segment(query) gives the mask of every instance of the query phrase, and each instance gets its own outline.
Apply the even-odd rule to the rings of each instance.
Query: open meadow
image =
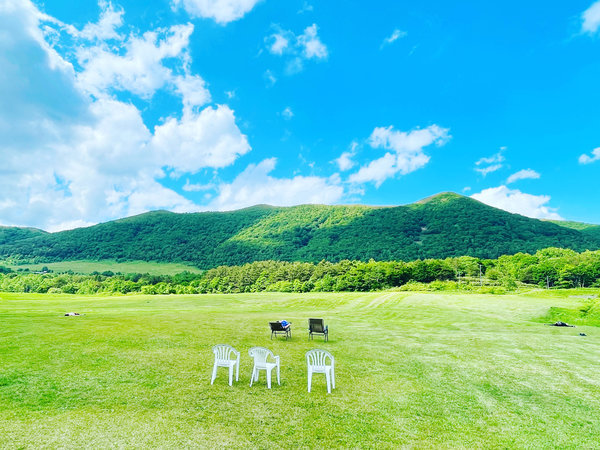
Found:
[[[549,448],[597,448],[600,438],[600,328],[584,324],[571,329],[544,325],[559,316],[549,314],[551,306],[571,310],[570,321],[594,303],[571,291],[533,292],[516,295],[400,292],[159,296],[89,296],[0,293],[0,448],[81,447],[282,447]],[[249,388],[251,365],[248,348],[263,345],[282,357],[281,384],[267,390],[263,371],[258,383]],[[305,351],[314,348],[326,349],[336,357],[336,389],[327,395],[323,375],[314,375],[312,393],[307,393]],[[220,369],[214,385],[210,385],[213,356],[210,348],[217,343],[229,343],[241,352],[240,381],[229,387],[225,369]],[[307,340],[307,318],[323,316],[330,329],[330,342]],[[270,339],[269,321],[281,319],[292,321],[293,337]],[[64,317],[70,310],[85,314],[78,317]]]

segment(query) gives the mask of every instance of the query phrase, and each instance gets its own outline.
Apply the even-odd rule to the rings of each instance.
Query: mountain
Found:
[[[548,221],[567,228],[568,228],[580,231],[585,235],[590,236],[595,239],[600,240],[600,225],[591,224],[579,222],[567,221]]]
[[[39,236],[46,235],[49,234],[42,230],[32,228],[10,227],[0,226],[0,245],[9,244],[17,241]]]
[[[317,262],[321,260],[338,261],[345,259],[406,260],[467,255],[484,258],[495,258],[501,255],[522,252],[531,253],[546,247],[564,247],[580,251],[600,248],[600,235],[510,213],[453,193],[442,193],[410,205],[393,207],[304,205],[292,207],[275,207],[262,205],[235,211],[178,214],[164,211],[156,211],[84,228],[53,233],[29,230],[14,234],[11,239],[0,243],[0,256],[42,261],[93,259],[141,260],[191,263],[203,269],[223,265],[236,265],[259,260],[276,260]]]

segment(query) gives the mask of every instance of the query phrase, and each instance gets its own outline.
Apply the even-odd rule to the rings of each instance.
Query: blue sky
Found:
[[[184,212],[235,209],[256,204],[293,205],[302,203],[396,205],[410,203],[442,191],[454,191],[507,210],[532,217],[600,223],[597,197],[600,169],[600,1],[504,2],[390,1],[257,0],[69,1],[0,0],[0,157],[0,224],[58,230],[96,223],[156,209]]]

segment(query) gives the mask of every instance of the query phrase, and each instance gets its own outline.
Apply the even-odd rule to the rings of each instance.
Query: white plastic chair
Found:
[[[331,388],[335,388],[334,356],[327,351],[318,349],[314,349],[307,352],[306,355],[308,370],[308,392],[311,392],[312,376],[313,373],[324,373],[326,377],[327,387],[327,392],[331,394]],[[327,360],[329,360],[329,364],[327,364]]]
[[[254,364],[251,377],[250,386],[252,386],[253,382],[258,380],[260,370],[265,370],[267,379],[267,387],[271,389],[271,373],[274,368],[277,368],[277,381],[280,386],[280,357],[275,355],[269,350],[263,347],[253,347],[249,350],[249,354],[254,360]],[[275,361],[274,363],[266,361],[270,355]]]
[[[211,385],[213,384],[216,377],[218,367],[227,367],[229,370],[229,385],[232,385],[234,366],[236,369],[236,382],[239,378],[240,353],[231,346],[223,344],[218,344],[213,347],[213,352],[215,356],[215,361],[214,363],[211,381]],[[231,354],[235,355],[235,359],[231,359]]]

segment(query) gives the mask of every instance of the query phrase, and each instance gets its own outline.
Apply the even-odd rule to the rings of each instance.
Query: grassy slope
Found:
[[[238,265],[259,260],[273,260],[318,262],[322,260],[337,261],[345,259],[408,260],[466,255],[485,258],[495,258],[501,255],[535,251],[549,247],[565,247],[580,251],[600,248],[600,237],[554,224],[508,213],[456,194],[444,193],[409,206],[382,208],[359,206],[339,206],[305,205],[287,208],[260,206],[232,212],[218,213],[176,214],[159,211],[86,228],[17,240],[11,245],[0,245],[0,253],[6,257],[43,258],[38,261],[52,261],[78,259],[114,259],[183,262],[205,268],[221,265]]]
[[[396,293],[259,295],[143,297],[89,297],[0,294],[0,411],[0,435],[6,447],[200,447],[230,445],[240,447],[380,447],[485,448],[596,447],[600,437],[600,374],[600,334],[597,327],[562,328],[546,327],[535,321],[552,307],[576,307],[582,300],[541,293],[517,296],[496,296]],[[266,390],[263,374],[257,386],[248,387],[251,364],[247,352],[252,345],[267,346],[282,358],[282,385]],[[336,356],[337,389],[326,395],[323,376],[315,376],[312,394],[307,394],[304,352],[313,347],[327,348]],[[229,388],[223,368],[213,386],[209,384],[212,362],[211,345],[229,342],[242,352],[240,381]],[[331,342],[307,342],[304,325],[311,316],[325,316],[331,331]],[[294,335],[291,341],[269,339],[268,320],[291,319]],[[66,310],[86,313],[81,317],[61,317]]]
[[[76,261],[65,261],[48,263],[28,264],[15,265],[8,262],[4,262],[0,261],[0,266],[8,267],[14,270],[23,269],[28,269],[31,271],[40,271],[44,266],[57,273],[70,271],[83,274],[89,274],[93,272],[98,272],[111,271],[115,273],[119,272],[124,274],[133,273],[148,273],[152,275],[174,275],[186,271],[194,273],[199,273],[203,271],[195,267],[183,264],[173,263],[166,263],[139,261],[118,262],[113,260],[108,260],[94,261],[88,260]]]

